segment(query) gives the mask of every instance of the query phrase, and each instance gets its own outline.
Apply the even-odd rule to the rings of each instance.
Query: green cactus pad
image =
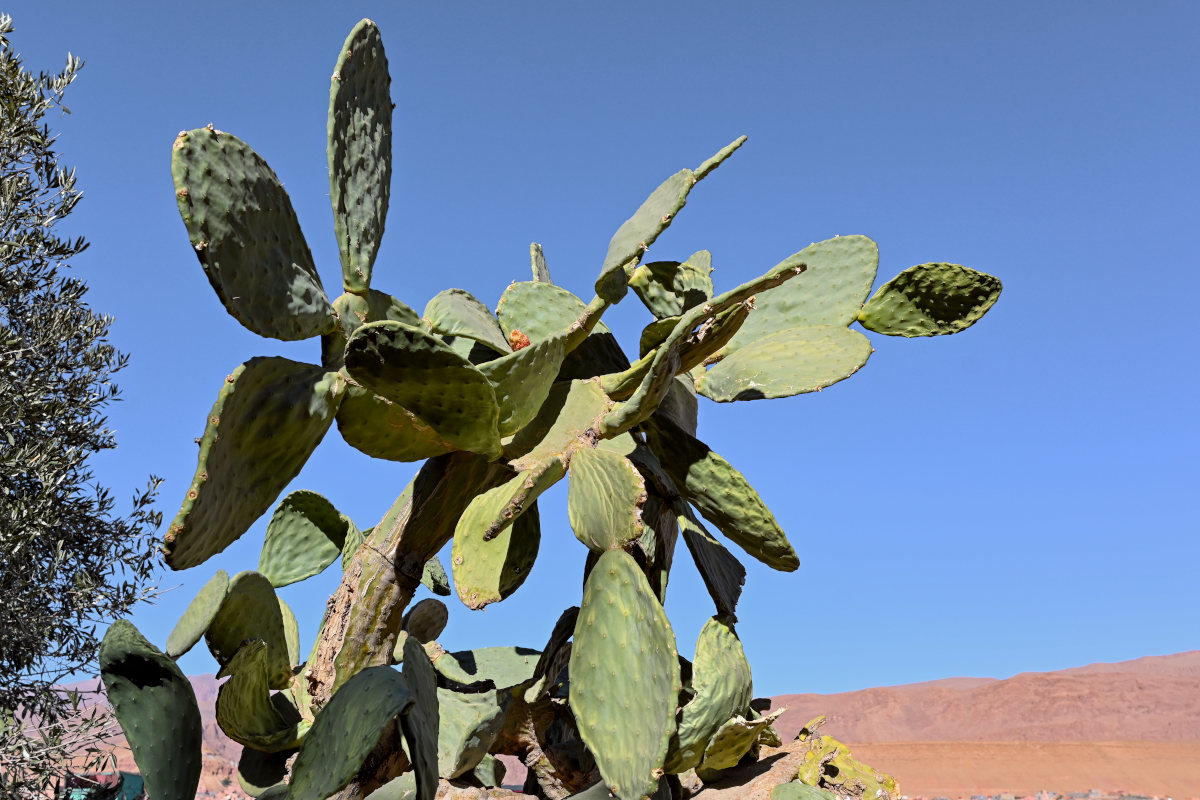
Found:
[[[878,264],[878,247],[866,236],[852,235],[839,237],[813,244],[784,260],[779,266],[790,264],[804,264],[808,267],[803,275],[757,295],[754,311],[721,353],[728,355],[767,336],[788,328],[829,325],[845,327],[856,319],[874,281]]]
[[[369,534],[372,529],[365,531],[361,531],[354,527],[348,531],[342,550],[341,557],[341,565],[344,572],[358,548]]]
[[[869,340],[859,332],[839,326],[823,326],[791,328],[761,338],[733,353],[696,380],[697,392],[718,402],[780,398],[820,390],[849,377],[864,365],[873,351]]]
[[[379,321],[394,321],[418,327],[424,323],[417,312],[391,295],[371,288],[363,294],[346,292],[334,301],[333,308],[339,319],[339,324],[336,330],[322,337],[322,365],[331,371],[343,367],[345,346],[350,336],[364,323]]]
[[[548,269],[543,250],[542,245],[536,242],[530,244],[530,252],[533,281],[551,284],[553,283]]]
[[[583,742],[594,756],[607,787],[622,800],[640,800],[655,791],[675,722],[675,710],[681,683],[677,649],[669,621],[633,557],[622,550],[608,550],[600,556],[586,582],[570,660],[570,702]]]
[[[240,756],[237,768],[239,785],[243,792],[252,797],[259,797],[266,791],[274,787],[286,788],[284,783],[287,776],[287,761],[296,751],[288,750],[272,753],[268,753],[249,747],[244,747]]]
[[[253,358],[229,374],[210,413],[201,441],[197,469],[183,505],[164,538],[165,561],[176,570],[194,567],[225,548],[243,534],[299,472],[330,426],[344,390],[344,381],[338,374],[325,372],[322,368],[277,357]]]
[[[301,718],[295,707],[290,705],[282,693],[272,696],[269,689],[269,645],[261,639],[245,642],[217,674],[218,679],[229,677],[220,687],[216,702],[216,719],[222,730],[229,738],[243,745],[267,752],[278,752],[295,748],[302,737],[299,729]]]
[[[478,369],[491,383],[496,395],[500,411],[498,427],[501,437],[510,436],[532,421],[545,400],[564,362],[566,337],[562,334],[546,338],[502,357],[478,365]]]
[[[372,20],[364,19],[353,28],[340,51],[331,82],[328,122],[328,154],[331,200],[345,288],[360,293],[369,287],[372,269],[383,232],[388,208],[392,170],[392,103],[390,97],[390,77],[382,39]]]
[[[400,462],[417,461],[454,451],[454,446],[445,440],[430,426],[409,410],[353,383],[349,383],[336,417],[339,432],[348,445],[374,458]]]
[[[298,622],[292,610],[282,598],[277,598],[283,620],[285,636],[285,642],[287,650],[289,663],[294,666],[299,664],[300,643]]]
[[[567,608],[558,619],[546,645],[538,659],[531,677],[531,684],[524,696],[525,702],[533,704],[552,691],[560,673],[567,667],[570,651],[570,642],[578,617],[579,607],[573,606]]]
[[[435,672],[424,649],[415,637],[406,637],[403,647],[402,675],[414,694],[414,704],[408,713],[401,718],[401,725],[407,747],[407,754],[414,767],[416,783],[415,800],[434,800],[438,784],[438,733],[440,726],[440,719]]]
[[[649,444],[663,464],[678,488],[701,514],[750,555],[777,570],[793,571],[799,567],[798,557],[778,523],[758,494],[742,475],[723,458],[661,416],[654,416],[645,426]]]
[[[685,513],[679,515],[678,521],[688,549],[719,614],[736,621],[736,607],[745,582],[746,568],[714,537],[693,517],[689,509],[685,508]]]
[[[438,687],[437,694],[440,718],[438,733],[438,770],[441,777],[449,779],[457,777],[474,769],[488,753],[503,725],[512,697],[511,693],[491,689],[480,692],[460,692]]]
[[[449,289],[441,292],[431,299],[424,310],[423,317],[433,332],[445,336],[463,337],[483,344],[500,353],[510,353],[512,349],[496,318],[485,305],[468,292],[460,289]]]
[[[499,759],[491,755],[485,755],[480,762],[472,771],[472,775],[483,787],[501,787],[507,770],[505,764]]]
[[[585,313],[587,306],[580,298],[564,288],[543,282],[518,282],[510,285],[503,294],[497,308],[497,315],[505,334],[511,337],[514,331],[520,331],[533,342],[558,335],[565,331]],[[582,378],[623,370],[629,366],[629,362],[609,328],[602,322],[598,322],[581,345],[566,356],[558,380]]]
[[[479,609],[510,596],[527,578],[536,558],[540,541],[540,526],[537,519],[535,495],[525,484],[530,475],[522,472],[504,484],[479,495],[470,503],[456,525],[452,549],[452,571],[458,596],[468,608]],[[512,511],[509,507],[514,495],[524,492],[532,494],[520,508]],[[539,493],[541,488],[535,485],[532,490]]]
[[[118,619],[106,632],[99,651],[99,667],[108,700],[125,735],[148,793],[158,800],[193,800],[198,787],[202,766],[201,755],[202,723],[199,709],[192,687],[175,662],[148,642],[131,623]]]
[[[695,436],[698,428],[698,400],[693,378],[691,374],[677,375],[659,407],[658,412],[666,417],[690,435]]]
[[[386,666],[366,668],[350,677],[335,693],[317,715],[294,761],[287,796],[288,800],[324,800],[348,785],[378,742],[385,729],[400,714],[407,713],[414,703],[414,695],[400,672]]]
[[[273,587],[265,577],[254,571],[243,571],[232,578],[226,598],[205,633],[206,643],[213,656],[222,667],[230,663],[245,641],[263,639],[268,645],[265,659],[270,689],[283,689],[289,685],[292,674],[286,630],[281,609]]]
[[[166,655],[176,660],[191,649],[202,637],[216,615],[227,594],[229,586],[229,577],[225,570],[218,570],[193,599],[168,637],[166,644]]]
[[[705,755],[706,746],[722,724],[747,707],[752,697],[751,671],[741,643],[729,623],[716,616],[706,622],[698,638],[692,672],[693,698],[680,709],[677,728],[671,739],[671,747],[664,767],[668,772],[677,774],[699,766]]]
[[[416,786],[415,772],[407,772],[391,780],[381,786],[367,796],[366,800],[418,800]]]
[[[434,598],[427,598],[420,601],[410,608],[405,614],[402,621],[402,629],[418,642],[424,644],[435,640],[445,628],[448,620],[448,609],[444,603]]]
[[[643,358],[666,340],[680,320],[682,316],[676,315],[658,319],[646,326],[639,337],[639,358]]]
[[[678,315],[713,298],[714,289],[711,274],[711,253],[705,249],[691,255],[685,262],[664,261],[645,263],[634,270],[629,282],[630,286],[655,317],[661,319]]]
[[[906,269],[879,289],[863,308],[858,317],[864,327],[882,334],[909,337],[943,335],[956,333],[973,325],[994,305],[1002,290],[1002,283],[993,276],[958,265],[943,263],[928,263]]]
[[[610,800],[614,795],[610,792],[608,787],[603,780],[579,792],[570,795],[564,800]]]
[[[670,224],[686,203],[688,194],[696,181],[693,171],[685,168],[669,178],[657,187],[633,215],[621,225],[611,239],[595,288],[597,295],[611,303],[615,303],[622,299],[628,287],[624,273],[624,267],[630,260],[641,257],[644,252]]]
[[[647,499],[645,480],[629,460],[614,452],[583,447],[576,450],[570,461],[570,476],[568,498],[568,516],[575,535],[584,545],[598,552],[613,549],[625,549],[643,535],[642,508]]]
[[[746,136],[742,135],[708,159],[694,170],[696,181],[701,180],[722,164],[725,160],[743,145],[747,140]]]
[[[839,800],[838,796],[827,790],[806,784],[797,780],[775,786],[771,789],[770,800]]]
[[[181,133],[173,144],[172,169],[178,206],[195,252],[214,290],[231,315],[246,327],[259,335],[284,340],[300,340],[332,331],[337,323],[290,201],[278,178],[263,159],[239,138],[210,127]]]
[[[362,386],[409,410],[426,423],[443,439],[460,449],[495,458],[500,452],[500,438],[497,426],[499,414],[495,391],[480,371],[436,337],[417,328],[394,322],[377,322],[362,326],[351,338],[346,349],[346,367],[349,374]]]
[[[569,451],[581,446],[583,437],[591,437],[596,425],[613,408],[613,403],[604,392],[597,378],[555,384],[535,418],[514,436],[507,448],[507,453],[516,457],[509,465],[518,470],[531,470],[552,459],[565,457]]]
[[[257,571],[267,577],[276,588],[292,584],[320,573],[340,556],[349,530],[354,527],[353,521],[339,512],[323,495],[307,490],[300,490],[291,493],[279,503],[268,526]]]
[[[749,752],[757,739],[761,730],[768,726],[783,713],[782,708],[779,712],[751,721],[737,715],[720,725],[712,737],[704,753],[700,769],[711,771],[726,769],[735,766],[744,755]]]
[[[446,653],[439,657],[434,664],[436,670],[445,677],[460,684],[468,685],[482,681],[490,681],[499,689],[508,689],[530,680],[533,676],[541,655],[539,651],[528,648],[500,646]]]
[[[421,583],[433,593],[442,596],[449,596],[451,592],[448,576],[439,558],[435,555],[425,562],[421,579]]]

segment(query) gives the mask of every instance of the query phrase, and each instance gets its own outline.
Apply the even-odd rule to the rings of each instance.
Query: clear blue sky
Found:
[[[168,157],[175,133],[211,122],[251,143],[285,181],[328,289],[340,291],[324,150],[329,77],[343,36],[364,15],[379,23],[392,63],[396,162],[391,211],[374,284],[420,309],[436,291],[455,285],[493,305],[508,282],[528,279],[528,242],[543,242],[554,280],[587,297],[612,233],[658,182],[745,132],[750,143],[703,185],[650,255],[665,259],[711,249],[719,291],[755,276],[813,240],[862,232],[881,245],[880,281],[915,263],[950,260],[998,275],[1006,286],[1000,302],[980,325],[960,335],[918,341],[871,335],[878,351],[860,374],[817,395],[718,406],[702,400],[701,436],[748,475],[789,533],[803,561],[798,573],[775,573],[751,561],[738,624],[762,694],[838,691],[957,675],[998,676],[1199,648],[1196,377],[1191,298],[1195,297],[1200,128],[1196,95],[1200,6],[1191,2],[807,3],[479,3],[7,2],[18,29],[11,39],[33,67],[58,69],[68,49],[88,60],[58,127],[65,161],[76,165],[85,197],[67,228],[93,242],[76,264],[96,309],[115,315],[114,341],[133,356],[111,416],[121,448],[96,460],[96,475],[124,501],[151,471],[165,477],[160,506],[170,521],[195,470],[196,437],[224,376],[249,356],[275,354],[317,362],[320,345],[258,339],[225,313],[192,254],[173,199]],[[578,602],[584,549],[569,533],[562,493],[542,501],[543,551],[527,584],[508,601],[476,613],[452,601],[446,646],[541,645],[561,608]],[[292,487],[319,490],[364,527],[375,524],[415,467],[373,461],[330,435]],[[196,589],[215,571],[254,568],[266,518],[222,555],[191,571],[162,575],[169,593],[132,620],[160,645]],[[711,605],[682,547],[666,605],[687,654]],[[336,571],[281,591],[300,618],[307,651]],[[632,296],[607,318],[631,350],[648,315]],[[182,659],[187,672],[214,671],[206,652]]]

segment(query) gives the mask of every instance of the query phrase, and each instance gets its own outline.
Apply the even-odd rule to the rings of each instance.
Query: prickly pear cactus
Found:
[[[745,136],[660,183],[596,252],[599,269],[589,302],[554,282],[541,245],[530,245],[532,280],[509,285],[493,310],[463,290],[446,289],[419,308],[372,286],[392,186],[391,86],[382,36],[367,19],[354,27],[335,61],[327,130],[330,192],[344,294],[329,299],[282,182],[248,143],[212,127],[180,133],[172,149],[175,196],[193,252],[231,316],[264,338],[321,340],[310,364],[267,355],[232,369],[208,417],[194,479],[163,544],[169,567],[190,569],[225,549],[270,509],[333,425],[347,444],[376,459],[425,462],[378,525],[362,529],[316,491],[293,491],[274,506],[257,570],[217,576],[200,591],[160,653],[125,622],[112,626],[102,652],[105,683],[143,771],[165,797],[194,791],[200,747],[194,697],[172,662],[203,638],[228,677],[217,700],[218,723],[245,748],[238,780],[259,798],[432,798],[447,781],[475,796],[504,796],[498,753],[514,755],[530,767],[525,792],[542,797],[672,798],[780,743],[770,722],[751,707],[751,670],[734,625],[746,570],[727,543],[776,570],[795,571],[801,561],[778,520],[736,467],[704,443],[697,431],[697,397],[726,402],[788,397],[825,388],[862,369],[874,350],[863,330],[904,337],[954,334],[978,322],[1001,293],[998,279],[958,265],[931,262],[905,270],[875,291],[880,251],[865,235],[835,237],[800,249],[746,284],[718,291],[708,250],[648,260],[647,253],[703,180],[745,143]],[[477,610],[521,590],[540,550],[538,497],[562,479],[568,481],[568,517],[581,546],[582,589],[540,650],[496,648],[448,653],[436,642],[451,616],[441,600],[412,601],[421,586]],[[682,658],[663,600],[680,533],[713,601],[714,615],[699,634],[694,663]],[[771,793],[777,797],[849,796],[850,788],[894,792],[894,782],[845,756],[834,740],[815,739],[806,774]],[[308,659],[301,661],[296,620],[274,591],[336,564],[344,571]],[[601,317],[632,290],[650,313],[635,359],[623,353]],[[437,554],[450,544],[452,583]]]

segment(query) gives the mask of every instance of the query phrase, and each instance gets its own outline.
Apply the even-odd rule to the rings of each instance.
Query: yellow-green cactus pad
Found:
[[[378,28],[371,20],[364,19],[353,28],[340,51],[332,76],[328,120],[328,155],[331,199],[345,287],[356,292],[363,292],[370,284],[371,272],[383,232],[388,208],[392,170],[392,103],[390,97],[390,77],[382,40]]]
[[[370,288],[363,294],[346,292],[334,301],[333,308],[338,317],[339,325],[334,331],[322,336],[322,365],[331,371],[343,367],[345,346],[350,336],[364,323],[379,321],[394,321],[418,327],[423,324],[420,315],[414,310],[391,295]]]
[[[771,800],[839,800],[838,796],[832,792],[809,785],[799,781],[793,781],[772,787],[770,796]]]
[[[398,715],[409,712],[414,703],[414,695],[401,673],[388,666],[366,668],[350,677],[335,693],[317,715],[304,740],[293,766],[287,794],[288,800],[324,800],[348,785],[378,742],[385,729]]]
[[[803,274],[779,286],[759,293],[756,297],[754,310],[738,332],[721,352],[727,355],[779,331],[791,328],[828,325],[844,327],[855,321],[875,279],[878,265],[878,247],[866,236],[852,235],[839,237],[813,244],[787,258],[776,267],[791,264],[804,264],[808,267]]]
[[[583,447],[576,450],[570,461],[570,477],[568,497],[568,517],[576,537],[590,549],[600,552],[611,549],[626,549],[643,535],[642,509],[647,500],[646,483],[642,476],[629,460],[614,452]]]
[[[485,305],[468,292],[460,289],[447,289],[434,296],[426,306],[423,315],[425,321],[433,332],[445,336],[463,337],[483,344],[500,353],[510,353],[512,349],[496,318]]]
[[[197,469],[181,509],[164,537],[165,560],[172,569],[184,569],[198,565],[236,540],[268,509],[282,490],[299,472],[330,426],[344,390],[345,380],[316,366],[277,357],[252,358],[228,376],[208,417],[200,448]]]
[[[719,402],[787,397],[823,389],[852,375],[864,365],[873,351],[869,340],[858,331],[835,325],[791,328],[760,338],[729,355],[696,380],[697,391],[710,399]]]
[[[736,621],[736,607],[745,582],[746,568],[714,537],[699,523],[685,505],[683,512],[679,515],[678,520],[687,547],[719,614]]]
[[[714,288],[711,276],[711,253],[705,249],[695,253],[684,262],[664,261],[647,263],[636,268],[630,278],[629,285],[655,317],[660,319],[679,315],[693,307],[708,301],[713,296]]]
[[[285,340],[303,339],[333,331],[337,323],[289,198],[277,176],[257,153],[237,137],[208,127],[180,133],[173,146],[172,169],[178,206],[195,252],[213,288],[231,316],[258,335]]]
[[[434,667],[441,675],[457,683],[467,685],[489,680],[497,689],[507,689],[526,682],[533,677],[541,655],[537,650],[520,647],[500,646],[446,653],[437,658]]]
[[[879,289],[861,310],[859,320],[866,328],[883,334],[910,337],[954,334],[969,327],[982,318],[997,300],[1003,286],[996,277],[955,264],[927,263],[906,269]]]
[[[681,685],[680,670],[674,635],[664,611],[633,556],[621,550],[609,550],[600,555],[586,582],[569,664],[569,699],[583,741],[595,758],[605,784],[620,800],[640,800],[656,790],[675,722],[676,705]]]
[[[531,268],[534,281],[548,283],[553,283],[547,265],[543,249],[541,244],[535,242],[530,245]]]
[[[456,448],[495,458],[500,453],[500,438],[498,427],[499,410],[495,393],[489,381],[478,369],[435,336],[414,327],[394,322],[375,322],[359,328],[349,341],[346,351],[346,370],[356,382],[379,395],[409,410]]]
[[[452,549],[452,571],[458,596],[468,608],[479,609],[510,596],[527,578],[536,558],[540,541],[540,525],[538,521],[534,493],[547,487],[526,487],[526,482],[532,475],[520,473],[504,484],[479,495],[470,503],[456,524]],[[510,508],[510,500],[519,493],[525,493],[527,500],[515,509]]]
[[[497,305],[497,316],[506,335],[512,339],[515,330],[526,336],[533,343],[563,333],[585,313],[587,306],[580,298],[564,288],[545,282],[517,282],[508,286]],[[630,363],[609,328],[602,321],[597,323],[583,343],[568,355],[563,364],[559,380],[585,378],[626,369]]]
[[[455,447],[445,440],[428,424],[411,411],[387,399],[348,381],[347,388],[336,417],[339,432],[346,443],[373,458],[401,462],[419,461],[453,451]]]
[[[699,766],[709,742],[722,724],[747,707],[752,697],[751,671],[741,643],[729,623],[719,617],[713,617],[706,622],[699,636],[692,671],[693,698],[680,709],[677,728],[671,739],[671,747],[664,767],[668,772],[677,774]]]
[[[597,295],[612,303],[618,302],[629,288],[623,267],[630,261],[641,256],[673,220],[676,214],[685,206],[689,192],[696,181],[692,170],[684,169],[673,175],[657,187],[630,218],[621,225],[611,239],[595,288]]]
[[[414,766],[416,786],[414,800],[434,800],[438,784],[438,735],[440,719],[435,672],[424,649],[414,636],[406,637],[403,647],[402,675],[414,694],[414,703],[409,712],[401,717],[401,724],[407,747],[407,755]]]
[[[451,779],[473,770],[487,754],[503,725],[512,697],[511,693],[494,689],[466,693],[438,687],[437,692],[440,720],[438,731],[438,770],[441,777]]]
[[[277,598],[279,604],[284,627],[285,641],[289,663],[294,666],[299,664],[300,643],[298,622],[294,613],[282,598]]]
[[[264,657],[267,668],[267,681],[271,689],[283,689],[289,685],[292,673],[286,630],[281,609],[273,587],[265,577],[254,571],[244,571],[234,576],[224,601],[205,633],[206,643],[213,656],[222,667],[230,663],[244,642],[259,639],[264,640],[268,646]]]
[[[300,729],[301,717],[295,707],[288,703],[283,693],[271,695],[269,684],[269,646],[263,640],[251,640],[242,645],[234,656],[217,674],[218,679],[231,678],[220,686],[216,703],[216,719],[224,733],[238,743],[266,752],[277,752],[292,749],[299,745],[302,735]]]
[[[498,427],[501,437],[510,436],[532,421],[545,400],[564,362],[566,337],[564,333],[538,341],[509,354],[478,365],[478,369],[491,383],[495,392],[500,411]]]
[[[279,503],[268,525],[257,571],[267,577],[276,588],[286,586],[318,574],[340,557],[348,533],[355,523],[342,514],[323,495],[307,490],[298,490],[290,494]]]
[[[748,720],[738,715],[721,724],[712,737],[704,753],[699,769],[713,771],[734,767],[742,757],[748,753],[758,737],[761,730],[769,725],[783,713],[783,709],[772,714],[755,720]]]
[[[723,533],[749,554],[771,567],[783,571],[795,571],[799,565],[798,557],[778,523],[759,495],[729,462],[661,416],[654,416],[645,426],[649,444],[685,498]]]
[[[229,576],[225,570],[218,570],[193,599],[168,637],[165,651],[167,655],[176,660],[191,649],[202,637],[216,615],[226,596],[229,586]]]
[[[747,141],[747,136],[742,135],[726,146],[704,162],[694,170],[696,181],[701,180],[718,167]]]
[[[106,632],[99,651],[99,667],[108,700],[125,735],[148,792],[159,800],[194,800],[202,769],[201,753],[202,723],[199,709],[192,687],[175,662],[148,642],[131,623],[118,619]]]
[[[554,458],[566,458],[569,453],[582,446],[591,446],[583,442],[583,438],[594,439],[594,432],[599,422],[614,406],[596,378],[554,384],[536,417],[513,437],[505,452],[515,457],[510,465],[517,470],[530,470]]]

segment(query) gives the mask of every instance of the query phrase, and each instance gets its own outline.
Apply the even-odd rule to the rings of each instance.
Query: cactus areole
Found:
[[[958,333],[982,317],[1001,293],[997,278],[957,265],[930,262],[903,271],[873,294],[879,250],[865,235],[835,237],[803,248],[744,285],[717,292],[708,251],[646,258],[648,249],[681,211],[698,183],[743,145],[745,136],[663,181],[596,252],[599,272],[590,301],[552,282],[542,247],[531,245],[532,279],[505,288],[495,311],[465,291],[449,288],[421,311],[372,286],[393,176],[390,80],[380,30],[365,19],[353,28],[335,62],[327,123],[330,191],[345,294],[327,295],[282,182],[248,143],[211,127],[179,133],[171,153],[176,198],[195,256],[232,317],[259,335],[285,340],[320,338],[313,364],[266,356],[232,367],[207,420],[195,476],[162,546],[168,566],[189,569],[220,553],[274,506],[258,570],[210,581],[160,652],[123,622],[106,639],[105,680],[147,783],[186,795],[195,785],[200,743],[194,726],[155,735],[179,745],[161,748],[144,737],[153,708],[195,709],[195,700],[171,661],[203,639],[229,677],[217,700],[219,722],[243,747],[241,784],[256,797],[432,798],[442,783],[476,786],[476,796],[503,796],[501,753],[518,757],[529,767],[524,791],[540,797],[703,797],[703,785],[781,741],[752,698],[751,674],[734,626],[745,570],[736,551],[786,572],[801,564],[779,521],[735,466],[707,446],[697,435],[697,398],[728,402],[786,397],[828,387],[862,369],[874,349],[859,326],[884,335],[927,336]],[[436,641],[452,616],[440,599],[410,603],[421,586],[448,596],[451,583],[437,555],[450,543],[452,587],[469,610],[502,601],[522,587],[539,552],[539,495],[565,478],[583,574],[580,592],[553,631],[537,632],[544,649],[496,648],[448,653]],[[348,444],[374,458],[424,463],[382,520],[363,529],[314,490],[279,496],[333,426]],[[715,604],[692,663],[681,658],[663,599],[680,532]],[[343,571],[309,657],[301,661],[295,619],[274,590],[336,565]],[[600,318],[631,289],[651,314],[638,353],[627,356]],[[835,781],[819,748],[777,784],[801,782],[846,798],[870,785],[895,795],[895,781]],[[139,690],[140,664],[167,677]]]

